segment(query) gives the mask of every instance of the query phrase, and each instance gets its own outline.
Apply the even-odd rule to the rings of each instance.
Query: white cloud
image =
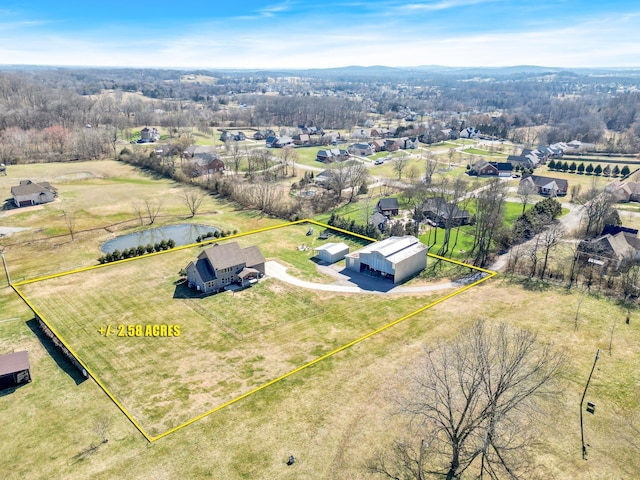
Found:
[[[149,31],[136,38],[119,34],[107,38],[94,32],[90,38],[45,34],[36,36],[26,33],[16,35],[0,31],[0,58],[3,63],[79,65],[200,67],[209,68],[315,68],[354,65],[374,65],[405,66],[432,64],[456,66],[501,66],[527,64],[558,67],[615,66],[640,66],[640,15],[631,14],[572,23],[565,27],[495,33],[474,33],[462,34],[413,28],[347,28],[329,23],[321,25],[313,22],[299,23],[283,20],[276,23],[253,24],[249,27],[233,22],[215,22],[186,29],[192,33],[172,36],[164,31],[152,36]]]

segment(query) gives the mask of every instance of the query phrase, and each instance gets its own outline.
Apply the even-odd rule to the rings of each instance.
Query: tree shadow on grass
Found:
[[[522,278],[524,279],[519,279],[514,282],[520,284],[525,290],[532,291],[540,291],[538,292],[546,291],[552,288],[552,286],[550,283],[536,279],[528,278]]]
[[[69,375],[78,386],[88,379],[82,375],[82,374],[65,356],[53,343],[49,337],[43,333],[38,324],[37,320],[34,318],[27,321],[26,324],[30,328],[51,357],[63,371]]]

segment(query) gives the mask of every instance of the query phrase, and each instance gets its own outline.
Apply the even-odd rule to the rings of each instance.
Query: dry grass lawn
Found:
[[[433,348],[437,339],[448,339],[479,317],[536,330],[541,340],[567,352],[568,363],[559,385],[561,393],[541,419],[528,479],[640,478],[640,349],[640,317],[634,309],[627,324],[627,311],[608,300],[555,288],[529,290],[498,277],[459,295],[222,410],[153,443],[148,443],[93,381],[83,381],[33,326],[32,313],[6,284],[0,270],[0,353],[28,349],[34,382],[0,394],[0,479],[113,479],[117,478],[140,479],[206,478],[215,479],[368,479],[365,463],[406,431],[401,419],[394,415],[392,396],[425,348]],[[180,187],[164,180],[156,180],[116,162],[91,162],[84,164],[37,165],[11,168],[8,178],[0,177],[0,192],[7,196],[9,187],[21,178],[46,179],[61,187],[60,205],[53,203],[36,212],[0,217],[0,225],[32,229],[0,240],[15,278],[27,278],[94,264],[100,244],[114,234],[106,232],[81,234],[73,243],[50,235],[66,197],[65,191],[77,191],[87,211],[106,209],[110,206],[93,204],[90,191],[108,200],[124,181],[132,198],[163,196],[168,213],[187,213],[172,194]],[[279,222],[212,200],[206,209],[218,212],[195,220],[245,232]],[[588,461],[582,461],[578,406],[597,349],[603,350],[586,399],[596,404],[596,415],[585,414],[585,438],[588,444]],[[62,182],[54,177],[104,168],[106,176],[100,185],[77,179]],[[145,357],[156,362],[166,352],[173,360],[181,356],[169,351],[163,339],[155,339]],[[176,391],[176,403],[184,402],[181,391],[205,405],[207,399],[196,382]],[[314,354],[315,345],[330,346],[331,335],[322,336],[319,342],[301,341],[300,360]],[[164,272],[148,272],[159,279],[160,291],[168,292],[176,269],[169,264]],[[341,314],[367,324],[369,312],[349,303]],[[100,418],[109,418],[108,443],[102,443],[95,426]],[[128,195],[121,195],[114,212],[133,217]],[[313,276],[293,256],[286,260],[299,274]],[[172,424],[184,413],[170,408],[160,414]],[[115,341],[106,346],[127,349],[121,338],[105,339],[93,333],[84,337]],[[121,298],[101,299],[117,308],[131,300],[129,292]],[[297,458],[295,465],[288,467],[285,462],[290,454]],[[135,389],[138,378],[127,378],[132,385],[121,387]],[[212,389],[212,381],[205,379],[202,389]],[[262,335],[270,336],[276,330],[266,328]],[[577,327],[573,325],[581,298]],[[192,341],[206,343],[206,335]],[[149,373],[164,382],[159,372]],[[128,345],[140,350],[141,342]],[[177,360],[175,370],[184,368]],[[254,375],[268,374],[254,369]]]
[[[178,271],[201,251],[201,247],[193,247],[27,284],[18,288],[39,314],[49,323],[150,436],[156,436],[254,389],[429,303],[448,291],[435,292],[431,297],[423,295],[359,295],[309,291],[268,279],[247,290],[200,297],[179,283]],[[279,252],[297,253],[299,269],[292,266],[292,271],[315,271],[308,252],[296,250],[294,243],[306,238],[307,226],[298,225],[239,238],[241,245],[258,244],[268,258],[279,259]],[[128,325],[180,325],[180,336],[163,338],[148,337],[143,334],[129,337],[126,331]],[[101,335],[98,329],[110,326],[114,330],[109,337]]]

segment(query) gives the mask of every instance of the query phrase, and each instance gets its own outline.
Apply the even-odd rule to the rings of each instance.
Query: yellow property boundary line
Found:
[[[328,358],[435,306],[495,276],[497,272],[485,269],[454,260],[428,253],[428,256],[475,270],[486,274],[486,276],[443,297],[358,338],[243,394],[158,435],[153,437],[148,434],[144,430],[86,364],[28,300],[17,287],[28,284],[78,273],[166,253],[228,240],[290,226],[308,223],[372,242],[377,240],[341,229],[310,219],[304,219],[237,234],[204,242],[177,247],[170,250],[156,252],[109,263],[85,267],[28,280],[17,282],[11,285],[14,290],[34,313],[51,331],[105,393],[145,438],[150,444],[189,425],[254,394]]]

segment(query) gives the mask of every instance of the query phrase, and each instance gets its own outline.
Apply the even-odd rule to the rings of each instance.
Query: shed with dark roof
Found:
[[[27,351],[19,351],[13,353],[2,355],[0,357],[0,389],[31,382],[30,366]]]

